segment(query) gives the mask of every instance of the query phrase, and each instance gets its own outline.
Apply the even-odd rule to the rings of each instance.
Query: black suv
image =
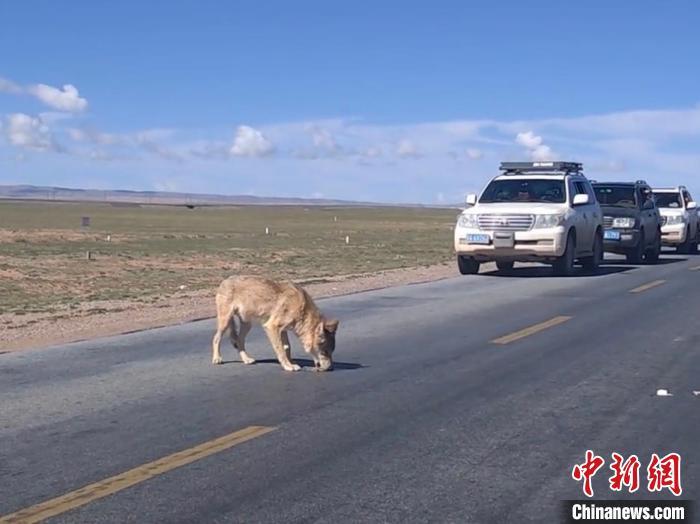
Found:
[[[628,263],[638,264],[644,260],[650,263],[654,263],[658,260],[661,249],[661,217],[654,200],[651,189],[647,183],[643,181],[631,182],[607,183],[597,182],[592,184],[603,214],[604,238],[604,251],[625,255]]]

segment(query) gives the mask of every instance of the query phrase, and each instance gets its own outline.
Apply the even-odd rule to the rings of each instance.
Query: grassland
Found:
[[[213,289],[225,275],[240,273],[264,274],[307,282],[322,280],[330,276],[371,272],[387,269],[433,265],[451,258],[451,229],[457,212],[445,209],[298,207],[215,207],[115,206],[107,204],[0,202],[0,313],[18,315],[68,310],[79,307],[82,303],[115,300],[149,303],[186,290]],[[90,228],[81,229],[82,216],[90,216]]]

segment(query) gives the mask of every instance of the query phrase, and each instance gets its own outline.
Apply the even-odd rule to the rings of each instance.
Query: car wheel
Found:
[[[691,247],[690,230],[688,229],[686,233],[686,237],[685,241],[676,248],[677,253],[682,254],[687,254],[691,252]]]
[[[601,234],[597,233],[595,237],[593,249],[593,256],[584,258],[582,261],[583,267],[588,271],[595,273],[597,273],[599,269],[603,259],[603,239]]]
[[[637,245],[630,251],[626,255],[626,259],[627,263],[632,264],[640,264],[642,263],[645,251],[645,239],[644,232],[642,231]]]
[[[459,272],[463,275],[475,274],[479,272],[480,263],[471,257],[457,256]]]
[[[657,235],[657,238],[652,248],[646,252],[645,258],[645,262],[653,264],[658,262],[661,251],[661,234],[660,231]]]
[[[553,264],[554,273],[559,276],[569,276],[573,274],[575,257],[575,241],[573,235],[570,233],[567,238],[567,241],[564,253]]]
[[[499,271],[502,272],[510,272],[512,271],[514,266],[514,262],[512,261],[496,261],[496,265]]]

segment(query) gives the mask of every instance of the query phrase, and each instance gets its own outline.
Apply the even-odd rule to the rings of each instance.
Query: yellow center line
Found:
[[[660,280],[656,280],[632,289],[628,292],[633,293],[640,293],[647,290],[658,286],[666,282],[667,281],[662,279]]]
[[[700,265],[692,267],[690,267],[689,270],[694,271],[700,270]]]
[[[79,489],[5,516],[0,516],[0,523],[37,523],[115,493],[150,479],[156,476],[222,451],[275,430],[275,427],[257,426],[251,426],[221,437],[175,453],[95,483],[87,485]]]
[[[492,340],[491,342],[495,344],[507,344],[534,334],[546,329],[550,328],[563,323],[573,318],[569,316],[558,316],[548,320],[531,326],[507,335]]]

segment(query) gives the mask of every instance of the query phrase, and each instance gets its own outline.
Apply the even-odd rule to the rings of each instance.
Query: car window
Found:
[[[565,203],[565,197],[564,184],[562,180],[542,179],[534,179],[507,179],[493,180],[484,191],[480,199],[480,203],[486,203],[509,202],[513,203],[522,202],[540,202]]]
[[[598,202],[602,205],[624,207],[628,207],[632,208],[637,206],[635,191],[632,186],[616,185],[596,185],[594,189]]]
[[[681,197],[680,193],[670,192],[665,192],[663,193],[656,193],[655,196],[656,205],[661,208],[678,208],[682,207],[681,202]]]

